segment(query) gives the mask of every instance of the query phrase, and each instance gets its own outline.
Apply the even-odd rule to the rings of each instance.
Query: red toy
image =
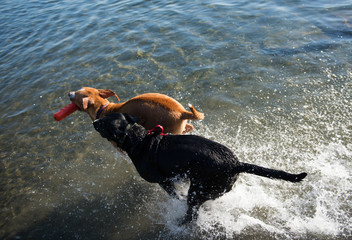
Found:
[[[80,108],[75,104],[72,102],[62,109],[54,114],[54,118],[56,121],[60,121],[68,116]]]

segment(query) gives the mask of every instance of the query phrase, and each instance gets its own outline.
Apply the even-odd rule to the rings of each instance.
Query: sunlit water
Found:
[[[4,1],[0,5],[0,129],[1,133],[0,186],[0,239],[347,239],[352,238],[352,161],[352,5],[350,0],[326,1],[135,1]],[[186,106],[189,102],[205,114],[205,121],[193,123],[197,129],[192,133],[215,140],[229,147],[244,161],[295,173],[306,171],[308,175],[304,182],[296,184],[271,180],[248,174],[242,174],[231,192],[214,201],[209,201],[201,207],[198,221],[180,228],[176,222],[185,212],[185,202],[171,199],[155,184],[151,184],[141,179],[126,156],[119,153],[94,130],[88,115],[78,112],[60,122],[55,122],[51,115],[70,102],[66,92],[79,89],[83,86],[111,89],[124,101],[138,94],[149,92],[160,92],[173,97]],[[181,190],[185,191],[186,185],[180,185]]]

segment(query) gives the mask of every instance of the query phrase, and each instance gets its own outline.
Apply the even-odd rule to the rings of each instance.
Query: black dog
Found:
[[[244,172],[270,178],[282,179],[287,181],[298,182],[306,177],[306,173],[297,174],[292,174],[285,172],[261,167],[256,165],[240,162],[230,149],[220,144],[205,138],[193,135],[166,135],[162,133],[162,127],[159,126],[148,132],[140,125],[136,123],[137,119],[125,114],[117,113],[113,113],[99,120],[94,121],[94,128],[104,137],[116,144],[118,147],[127,152],[141,177],[147,181],[153,183],[159,183],[164,190],[173,197],[177,196],[173,181],[174,177],[186,178],[190,180],[190,186],[187,199],[188,209],[182,223],[186,223],[197,218],[199,206],[206,201],[215,199],[230,191],[235,181],[237,180],[239,173]]]

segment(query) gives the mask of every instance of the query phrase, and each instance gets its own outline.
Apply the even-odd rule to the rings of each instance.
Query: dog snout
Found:
[[[75,98],[75,92],[69,92],[69,94],[68,95],[71,101]]]
[[[93,123],[94,128],[99,132],[102,137],[107,139],[109,140],[113,139],[113,132],[108,130],[105,125],[103,121],[99,120],[95,120]]]
[[[96,129],[99,133],[102,128],[101,123],[98,119],[97,119],[98,120],[94,120],[93,125],[95,129]]]

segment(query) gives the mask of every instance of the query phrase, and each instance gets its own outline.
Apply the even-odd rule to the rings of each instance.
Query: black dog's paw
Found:
[[[178,200],[185,201],[187,200],[187,194],[181,193],[179,193],[177,197]]]

